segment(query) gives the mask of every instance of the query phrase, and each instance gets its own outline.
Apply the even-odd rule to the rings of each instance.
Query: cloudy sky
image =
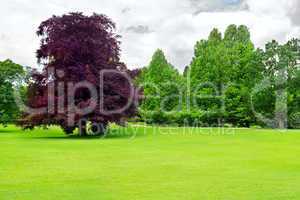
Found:
[[[35,34],[35,32],[40,22],[52,16],[53,14],[58,15],[73,11],[80,11],[86,14],[90,14],[94,12],[106,14],[114,20],[117,24],[119,34],[122,35],[122,60],[131,68],[143,67],[147,65],[155,49],[159,48],[163,49],[170,62],[180,70],[190,63],[193,56],[193,48],[196,41],[207,37],[211,29],[216,27],[223,31],[230,24],[245,24],[250,28],[253,40],[257,47],[263,47],[264,43],[273,39],[283,42],[293,37],[300,37],[300,0],[85,0],[42,0],[38,1],[34,0],[2,0],[0,10],[0,61],[9,58],[20,64],[35,67],[41,67],[36,65],[35,52],[38,47],[39,40]]]

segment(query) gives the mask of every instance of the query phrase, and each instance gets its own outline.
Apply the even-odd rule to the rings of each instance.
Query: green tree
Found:
[[[274,40],[266,44],[265,51],[261,51],[264,65],[264,77],[267,78],[269,85],[258,95],[265,100],[263,101],[260,100],[256,101],[256,106],[262,114],[264,112],[266,117],[274,119],[270,125],[274,127],[281,128],[293,127],[296,121],[300,120],[299,109],[300,100],[299,89],[299,77],[300,79],[299,67],[300,49],[299,40],[293,39],[282,45]]]
[[[180,109],[181,100],[182,84],[182,78],[178,71],[168,62],[162,50],[158,49],[154,54],[150,63],[147,67],[143,69],[141,74],[137,80],[138,84],[143,87],[144,93],[145,98],[140,108],[142,111],[142,113],[159,112],[168,112]]]
[[[259,52],[255,48],[250,39],[250,32],[246,26],[242,26],[230,25],[225,32],[224,39],[218,29],[213,29],[209,36],[208,40],[202,40],[195,45],[195,55],[190,67],[191,85],[194,90],[192,99],[196,97],[196,107],[207,111],[221,113],[216,117],[222,117],[224,121],[235,125],[244,126],[250,126],[250,124],[255,122],[255,118],[252,112],[251,107],[250,91],[261,78],[262,66]]]
[[[19,117],[20,112],[15,102],[14,95],[15,86],[22,83],[24,79],[25,72],[23,67],[22,66],[15,63],[10,60],[6,60],[1,62],[0,63],[0,123],[5,124],[13,122]]]
[[[294,77],[289,81],[288,86],[289,90],[288,103],[288,116],[289,128],[295,128],[299,129],[300,127],[300,86],[299,88],[300,82],[300,69],[298,68],[294,74]]]

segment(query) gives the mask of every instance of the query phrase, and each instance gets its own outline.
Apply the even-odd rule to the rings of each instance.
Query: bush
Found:
[[[201,118],[203,114],[202,112],[198,111],[194,111],[186,112],[188,111],[183,111],[181,112],[177,112],[173,114],[173,123],[178,125],[179,126],[199,126],[200,121],[201,123]]]
[[[263,127],[259,125],[253,125],[249,127],[252,129],[262,129]]]
[[[222,126],[225,128],[233,128],[234,126],[235,125],[228,123],[226,123]]]
[[[291,114],[289,117],[289,127],[293,129],[300,129],[300,112],[298,112]]]
[[[165,112],[159,111],[143,111],[141,114],[143,121],[147,123],[148,124],[156,124],[160,125],[165,124],[169,124],[171,123],[170,116],[168,116]]]
[[[200,127],[226,127],[231,128],[236,126],[228,121],[227,122],[228,116],[227,118],[226,113],[220,112],[206,112],[199,110],[193,110],[191,111],[170,112],[154,111],[140,111],[141,121],[142,121],[148,124],[167,125],[183,126]],[[252,124],[255,125],[261,125],[259,124]],[[299,119],[298,121],[298,126],[299,124]]]
[[[223,122],[224,124],[224,119],[226,119],[226,115],[222,112],[206,112],[202,115],[201,120],[202,124],[206,124],[206,126],[215,127],[222,126]]]
[[[143,111],[145,112],[141,112],[142,120],[143,121],[149,124],[169,125],[184,126],[199,126],[200,121],[201,123],[202,112],[198,111],[193,111],[189,112],[185,111],[177,112],[172,112],[152,111]]]

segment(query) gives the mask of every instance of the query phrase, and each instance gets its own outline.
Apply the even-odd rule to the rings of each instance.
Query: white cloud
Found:
[[[293,23],[297,25],[300,25],[300,1],[298,0],[291,0],[288,5],[289,7],[289,14],[291,18]]]
[[[156,48],[162,48],[165,52],[171,63],[180,69],[189,64],[193,55],[193,48],[196,41],[207,37],[211,29],[216,27],[224,31],[227,25],[232,24],[244,24],[250,27],[252,38],[256,45],[262,47],[264,43],[272,39],[276,39],[283,42],[292,37],[299,36],[300,17],[299,0],[260,0],[155,0],[145,0],[141,1],[135,0],[100,0],[91,0],[87,1],[73,0],[47,0],[42,1],[24,0],[9,0],[1,2],[0,13],[0,60],[10,58],[19,63],[25,65],[36,66],[35,52],[38,47],[39,41],[35,34],[35,32],[40,22],[50,17],[54,14],[58,15],[73,11],[81,11],[87,14],[94,12],[107,14],[117,23],[118,31],[122,36],[122,58],[130,68],[146,66]]]

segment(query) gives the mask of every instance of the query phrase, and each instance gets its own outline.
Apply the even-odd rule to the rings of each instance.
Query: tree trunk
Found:
[[[79,124],[79,134],[82,138],[83,137],[87,136],[87,124],[85,120],[81,120]]]
[[[276,114],[276,120],[277,126],[276,128],[282,129],[286,129],[287,127],[287,117],[288,113],[287,112],[288,108],[287,107],[287,91],[283,89],[281,89],[276,92],[277,97],[276,98],[276,111],[275,116]]]
[[[287,127],[288,109],[287,105],[288,99],[288,94],[286,86],[285,87],[281,87],[287,84],[287,69],[285,68],[282,69],[280,69],[278,76],[276,80],[276,84],[279,86],[281,86],[276,92],[276,105],[275,109],[276,109],[275,115],[276,115],[277,128],[282,129],[286,129]]]

